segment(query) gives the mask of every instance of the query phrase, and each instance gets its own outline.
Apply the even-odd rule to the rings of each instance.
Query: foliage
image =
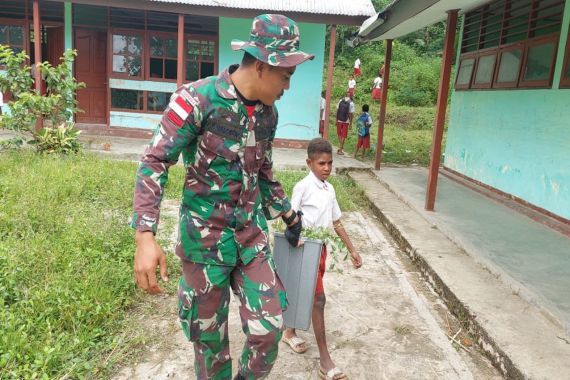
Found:
[[[132,279],[133,233],[126,223],[131,213],[134,165],[130,163],[109,161],[90,156],[75,156],[71,158],[57,158],[32,154],[22,151],[0,154],[0,269],[0,324],[2,331],[0,338],[0,378],[13,379],[46,378],[75,378],[96,377],[116,360],[119,352],[133,348],[137,334],[123,324],[130,305],[137,299]]]
[[[75,50],[67,50],[60,60],[60,64],[54,67],[48,62],[42,62],[36,66],[45,82],[46,86],[45,94],[41,94],[38,90],[32,88],[33,80],[30,67],[26,63],[30,59],[24,52],[16,53],[6,46],[0,44],[0,65],[4,66],[6,71],[5,75],[0,76],[0,91],[10,93],[13,99],[7,103],[8,112],[0,117],[0,127],[17,131],[21,133],[33,133],[34,122],[39,118],[47,120],[52,128],[58,129],[72,118],[73,114],[79,111],[75,95],[77,90],[84,87],[84,83],[78,83],[71,74],[70,68],[77,54]],[[48,136],[54,133],[59,133],[48,130],[41,133]],[[66,147],[61,147],[59,151],[75,151]],[[69,130],[67,138],[73,134]],[[41,140],[45,136],[36,136]],[[75,141],[74,146],[79,144]]]
[[[78,139],[78,135],[82,132],[74,127],[73,123],[63,123],[55,128],[45,127],[40,130],[29,143],[35,145],[38,153],[43,153],[50,154],[54,153],[59,154],[73,154],[78,153],[81,148],[81,144]]]
[[[18,137],[14,137],[16,138],[12,138],[4,140],[0,140],[0,151],[5,150],[5,151],[16,150],[20,149],[23,145],[24,142],[22,138]]]

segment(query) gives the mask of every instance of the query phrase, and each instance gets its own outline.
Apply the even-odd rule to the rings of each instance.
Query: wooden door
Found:
[[[64,27],[49,27],[46,29],[47,37],[47,58],[48,62],[55,66],[60,65],[60,59],[63,55],[64,51]]]
[[[85,111],[76,113],[76,123],[101,124],[107,124],[107,88],[108,84],[107,69],[107,36],[105,31],[81,29],[76,29],[74,36],[74,45],[77,50],[77,55],[75,63],[75,73],[77,81],[86,83],[86,88],[78,90],[77,97],[79,108]]]

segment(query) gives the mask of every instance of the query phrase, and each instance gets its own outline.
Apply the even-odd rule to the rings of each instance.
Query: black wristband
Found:
[[[286,217],[284,213],[282,216],[282,219],[287,226],[288,226],[292,223],[293,223],[297,215],[297,213],[293,211],[289,217]]]

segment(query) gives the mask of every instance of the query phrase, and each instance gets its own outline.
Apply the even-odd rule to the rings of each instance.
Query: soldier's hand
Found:
[[[166,262],[166,256],[156,241],[152,232],[144,232],[136,231],[136,242],[137,246],[135,254],[134,265],[134,270],[135,280],[138,286],[150,294],[157,294],[163,291],[158,285],[156,273],[156,267],[160,266],[160,275],[163,281],[168,281]]]
[[[303,244],[300,244],[300,236],[302,229],[302,212],[298,210],[296,221],[294,221],[292,225],[288,226],[285,231],[285,236],[290,245],[294,247],[299,247]]]

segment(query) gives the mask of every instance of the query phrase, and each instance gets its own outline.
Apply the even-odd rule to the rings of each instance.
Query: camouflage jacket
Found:
[[[235,265],[239,256],[246,264],[261,251],[268,251],[268,230],[266,218],[275,218],[290,210],[291,206],[279,182],[273,178],[271,152],[277,124],[277,111],[275,107],[258,103],[250,119],[231,81],[230,74],[238,66],[232,66],[216,77],[211,77],[183,86],[174,93],[151,142],[144,153],[137,172],[132,227],[140,231],[156,231],[159,218],[159,209],[170,166],[176,163],[182,152],[186,173],[180,212],[179,238],[175,252],[182,258],[197,263],[225,265]]]

